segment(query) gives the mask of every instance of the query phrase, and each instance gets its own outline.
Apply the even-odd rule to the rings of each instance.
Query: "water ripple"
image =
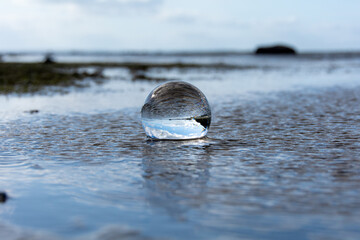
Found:
[[[41,224],[74,216],[65,209],[76,209],[77,213],[86,219],[90,229],[97,229],[108,223],[127,222],[149,233],[159,232],[165,226],[180,234],[187,231],[193,231],[194,227],[202,229],[200,238],[250,236],[261,238],[277,231],[313,233],[318,236],[333,236],[335,225],[344,230],[345,236],[360,236],[360,232],[355,227],[359,223],[360,209],[359,191],[360,181],[360,107],[360,88],[335,88],[298,90],[263,94],[259,98],[215,104],[214,120],[207,138],[191,141],[155,141],[147,140],[141,126],[138,109],[96,114],[76,114],[66,115],[42,114],[29,118],[21,118],[1,125],[0,146],[0,183],[13,194],[20,192],[16,197],[17,205],[22,211],[2,215],[22,224],[27,217],[26,212],[38,211]],[[56,217],[47,212],[54,207],[58,209],[64,207]],[[32,198],[39,198],[40,206]],[[343,223],[338,219],[347,219]],[[328,220],[329,215],[335,219]],[[55,232],[60,230],[54,226]]]

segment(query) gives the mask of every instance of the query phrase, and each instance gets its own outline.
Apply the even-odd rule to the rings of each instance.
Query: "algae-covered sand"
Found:
[[[152,69],[165,70],[177,69],[182,70],[196,69],[211,70],[236,70],[251,69],[256,67],[249,65],[236,65],[220,63],[203,64],[189,63],[157,63],[135,62],[129,62],[99,63],[95,62],[89,63],[38,63],[0,62],[0,93],[4,94],[15,93],[33,93],[41,91],[46,87],[68,87],[72,86],[77,87],[87,87],[86,79],[100,83],[106,78],[103,73],[103,69],[108,68],[123,68],[129,71],[131,80],[140,80],[159,81],[170,80],[162,77],[156,77],[148,75],[148,71]]]
[[[63,87],[74,86],[81,87],[86,85],[81,80],[91,77],[98,79],[105,78],[100,71],[95,71],[91,73],[85,70],[81,71],[76,67],[72,66],[69,64],[65,66],[61,64],[27,63],[0,63],[0,93],[30,93],[37,92],[48,86],[65,86]]]

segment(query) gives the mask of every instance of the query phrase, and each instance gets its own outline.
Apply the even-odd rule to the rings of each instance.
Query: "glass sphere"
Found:
[[[211,122],[211,111],[210,106],[204,94],[196,87],[188,83],[180,81],[166,82],[152,90],[146,99],[141,111],[141,118],[143,127],[148,137],[156,139],[194,139],[206,136]]]

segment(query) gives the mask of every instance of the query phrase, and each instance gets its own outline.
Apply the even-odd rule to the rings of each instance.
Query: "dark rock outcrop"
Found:
[[[53,60],[52,54],[46,54],[43,62],[45,64],[51,64],[55,63],[54,58]]]
[[[292,48],[288,46],[282,45],[276,45],[274,46],[260,47],[256,50],[255,54],[269,54],[286,55],[295,55],[296,53],[295,49]]]

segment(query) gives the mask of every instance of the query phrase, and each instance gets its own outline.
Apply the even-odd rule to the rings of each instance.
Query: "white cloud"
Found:
[[[137,13],[135,14],[151,13],[157,10],[162,3],[162,0],[59,0],[55,1],[49,0],[37,0],[37,1],[51,5],[59,5],[70,4],[75,6],[82,10],[89,11],[93,13],[104,14],[126,14]]]
[[[188,24],[192,24],[196,22],[201,18],[198,12],[185,10],[183,9],[178,9],[172,10],[167,9],[160,12],[157,16],[161,21],[175,23]]]

